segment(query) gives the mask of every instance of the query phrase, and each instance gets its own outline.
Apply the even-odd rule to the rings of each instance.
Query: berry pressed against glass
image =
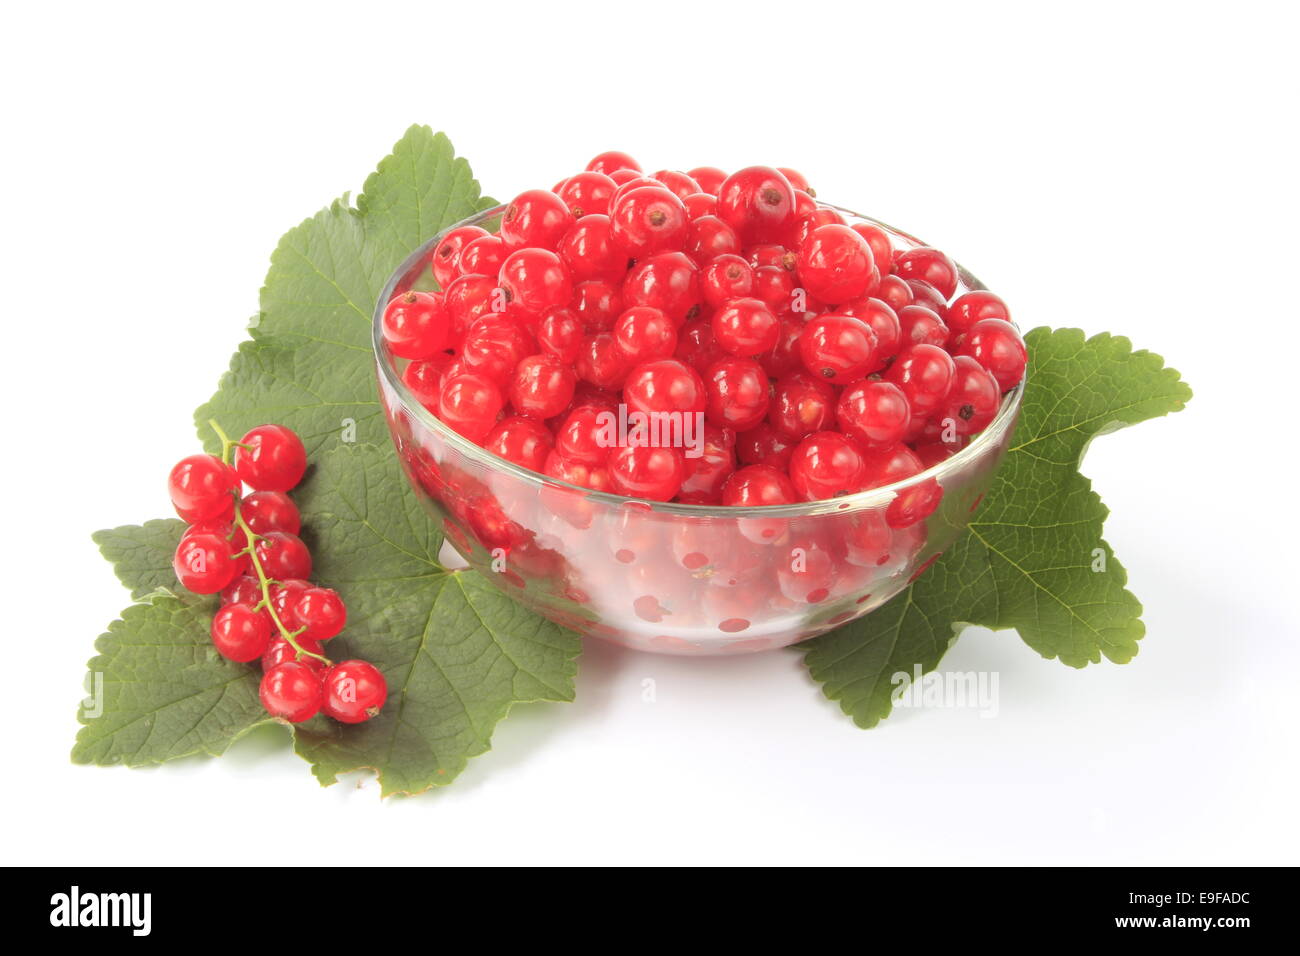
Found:
[[[261,425],[252,429],[241,438],[235,449],[234,468],[240,479],[254,489],[260,491],[288,491],[298,484],[305,473],[307,465],[305,448],[296,434],[288,428],[280,425]]]
[[[635,445],[616,448],[609,456],[607,463],[611,487],[617,493],[630,497],[667,502],[677,494],[686,475],[684,455],[679,448]]]
[[[858,318],[849,315],[827,314],[812,319],[805,325],[799,341],[799,355],[804,367],[810,374],[820,377],[832,385],[843,385],[859,379],[877,367],[877,338],[872,328]]]
[[[321,708],[327,716],[346,724],[356,724],[371,719],[379,714],[386,700],[387,684],[383,674],[369,662],[358,660],[347,660],[338,663],[327,669],[323,676],[323,699]]]
[[[301,662],[290,660],[275,665],[264,673],[259,688],[259,698],[265,710],[272,716],[294,723],[305,721],[316,715],[321,709],[323,694],[321,676],[316,670]]]
[[[554,438],[549,429],[538,419],[512,415],[499,421],[485,439],[482,447],[502,458],[529,469],[541,472],[553,446]]]
[[[752,464],[734,471],[723,486],[722,499],[724,505],[746,507],[770,506],[796,503],[800,500],[797,490],[784,470],[768,464]]]
[[[441,295],[436,293],[409,291],[396,296],[387,304],[382,320],[382,334],[391,352],[397,357],[416,360],[429,358],[448,347],[451,335],[451,321]]]
[[[214,615],[211,626],[211,636],[215,647],[226,659],[243,663],[262,657],[271,641],[272,623],[268,614],[262,610],[255,610],[252,605],[235,603],[222,606]]]
[[[431,267],[434,277],[443,290],[461,273],[460,264],[460,255],[465,246],[476,239],[490,235],[485,229],[477,226],[462,226],[450,231],[435,245],[431,258]]]
[[[179,516],[190,523],[225,517],[228,512],[233,513],[234,495],[239,492],[240,481],[234,470],[214,455],[196,454],[185,457],[173,467],[169,475],[168,488],[170,499]]]

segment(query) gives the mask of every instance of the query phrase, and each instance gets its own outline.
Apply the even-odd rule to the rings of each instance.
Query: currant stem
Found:
[[[235,498],[234,516],[236,528],[243,531],[248,542],[245,550],[258,580],[262,596],[261,605],[265,606],[280,635],[295,651],[298,657],[306,656],[318,659],[328,666],[332,666],[332,661],[323,655],[305,650],[297,641],[297,637],[306,632],[306,627],[291,632],[281,619],[271,598],[270,589],[272,581],[266,574],[256,550],[255,544],[261,538],[248,524],[242,513],[240,497],[236,493]],[[221,459],[225,464],[230,465],[230,454],[233,447],[243,447],[240,443],[231,440],[215,420],[211,419],[207,422],[222,443]]]

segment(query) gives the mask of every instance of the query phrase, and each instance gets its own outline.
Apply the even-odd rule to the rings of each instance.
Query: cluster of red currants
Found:
[[[712,167],[644,174],[630,155],[610,151],[550,190],[526,190],[506,207],[495,235],[475,225],[453,229],[434,247],[430,265],[441,292],[400,290],[386,306],[382,333],[393,356],[409,360],[402,379],[421,403],[455,431],[514,463],[584,487],[645,499],[716,505],[775,505],[831,498],[904,480],[951,456],[995,418],[1005,392],[1022,381],[1028,356],[1003,300],[988,291],[958,292],[958,268],[942,251],[927,247],[896,249],[887,231],[871,223],[853,222],[816,200],[804,177],[793,170],[754,166],[729,175]],[[648,415],[703,416],[702,455],[641,440],[609,443],[605,414],[619,408]]]
[[[311,585],[312,555],[300,537],[300,511],[287,493],[302,480],[307,466],[305,448],[295,432],[281,425],[261,425],[233,442],[213,423],[222,443],[222,455],[194,454],[180,461],[169,473],[169,494],[179,516],[189,524],[175,552],[172,566],[181,585],[198,594],[221,594],[221,604],[211,623],[213,645],[226,659],[245,663],[260,659],[263,675],[259,690],[261,702],[271,716],[297,723],[321,713],[344,723],[361,723],[380,713],[387,694],[385,677],[374,665],[360,659],[333,663],[322,653],[323,644],[340,633],[346,621],[346,606],[335,590]],[[243,495],[244,484],[253,490]]]

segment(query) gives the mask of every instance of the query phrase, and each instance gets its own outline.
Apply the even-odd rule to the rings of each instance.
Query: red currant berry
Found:
[[[741,242],[732,228],[715,215],[708,214],[693,218],[688,225],[683,250],[697,265],[701,265],[721,255],[738,254],[741,250]]]
[[[693,178],[686,173],[672,170],[662,170],[651,174],[651,178],[662,184],[681,199],[685,200],[687,196],[700,192],[700,186]]]
[[[912,294],[912,304],[928,308],[942,317],[946,312],[946,300],[936,287],[930,283],[920,279],[909,278],[904,280]]]
[[[826,314],[813,319],[806,324],[799,340],[800,358],[806,370],[834,385],[843,385],[861,378],[877,366],[877,341],[874,331],[864,322],[852,316],[837,314]]]
[[[297,630],[302,624],[296,619],[295,612],[297,598],[304,592],[312,586],[306,579],[287,579],[272,585],[270,591],[271,605],[277,617],[282,625],[291,631]]]
[[[639,173],[642,167],[627,152],[615,151],[608,151],[600,154],[591,160],[586,166],[586,170],[604,173],[608,175],[618,170],[631,170]]]
[[[737,456],[742,463],[747,465],[762,464],[769,465],[784,473],[788,468],[789,461],[796,443],[782,436],[766,422],[760,424],[738,435],[736,444]]]
[[[499,236],[487,235],[469,242],[462,251],[460,261],[462,274],[477,274],[489,276],[497,275],[509,253],[506,243]]]
[[[820,376],[814,376],[804,372],[795,372],[780,379],[775,385],[768,417],[769,424],[785,439],[797,441],[809,434],[828,428],[834,419],[836,403],[835,389]]]
[[[591,405],[585,405],[574,409],[560,426],[555,437],[556,451],[567,459],[591,465],[600,465],[604,463],[614,442],[609,425],[609,410]]]
[[[913,303],[913,293],[907,282],[895,275],[883,275],[875,296],[885,303],[896,312],[902,308]]]
[[[806,296],[798,293],[797,279],[794,273],[780,266],[762,266],[754,270],[754,297],[762,301],[775,316],[786,316],[814,311],[808,302]]]
[[[800,499],[794,485],[784,471],[767,464],[753,464],[735,471],[728,479],[723,488],[722,499],[724,505],[742,507],[776,506],[797,503]]]
[[[888,274],[892,266],[893,256],[892,243],[884,229],[877,225],[869,223],[855,223],[850,227],[866,241],[871,249],[874,264],[882,276]]]
[[[296,535],[301,529],[301,519],[299,510],[290,497],[286,493],[275,491],[259,491],[251,493],[243,498],[240,505],[240,511],[244,520],[255,534],[264,534],[274,531],[281,531]]]
[[[707,400],[705,386],[699,375],[690,367],[676,359],[662,359],[637,365],[628,373],[623,390],[623,398],[630,411],[639,411],[648,415],[662,412],[686,414],[704,411]]]
[[[275,638],[269,644],[261,659],[261,666],[264,673],[277,665],[286,661],[298,661],[306,665],[318,674],[323,672],[325,664],[317,658],[306,656],[299,657],[298,653],[290,643],[282,638]],[[300,647],[309,654],[322,654],[322,645],[301,635],[295,638]]]
[[[727,175],[724,171],[716,167],[702,166],[688,171],[688,175],[696,181],[702,191],[716,195]]]
[[[768,243],[751,246],[747,252],[747,260],[753,269],[771,266],[779,267],[787,271],[793,272],[797,268],[798,256],[779,243]]]
[[[624,311],[616,321],[613,331],[616,346],[628,361],[629,365],[671,357],[677,345],[677,333],[675,324],[658,308],[646,306],[635,306]]]
[[[714,364],[705,375],[707,398],[705,413],[708,421],[717,426],[743,431],[757,426],[766,417],[770,399],[770,388],[766,372],[755,360],[735,356],[728,356]]]
[[[246,574],[238,576],[220,592],[222,604],[247,604],[255,607],[262,599],[261,583],[254,577]]]
[[[794,189],[802,191],[811,195],[815,195],[815,191],[810,186],[805,176],[801,173],[793,169],[785,167],[778,167],[778,171],[784,175]]]
[[[548,310],[538,324],[537,340],[541,349],[563,363],[572,364],[578,357],[584,339],[584,329],[581,319],[570,309],[563,307]]]
[[[312,566],[310,551],[297,535],[276,531],[263,536],[255,543],[254,550],[265,574],[274,580],[305,579],[310,577]]]
[[[302,442],[292,430],[280,425],[261,425],[252,429],[241,438],[235,450],[234,468],[240,479],[256,491],[289,491],[301,481],[307,466],[306,452]]]
[[[436,413],[438,399],[445,376],[454,361],[450,354],[443,353],[431,359],[411,362],[402,373],[402,381],[422,405]]]
[[[476,239],[489,235],[486,230],[478,226],[463,226],[451,230],[436,244],[431,256],[431,266],[434,277],[441,289],[446,289],[451,282],[462,273],[460,266],[460,255],[466,245]]]
[[[293,615],[299,627],[305,627],[304,636],[309,640],[323,643],[339,634],[346,624],[346,607],[342,599],[334,590],[320,587],[312,587],[301,592],[296,598],[293,610]]]
[[[210,531],[184,535],[174,555],[173,570],[182,586],[196,594],[211,594],[219,592],[228,586],[239,572],[239,564],[232,553],[230,542],[222,535]]]
[[[836,413],[840,429],[860,442],[865,447],[899,442],[906,432],[911,416],[911,411],[904,393],[894,383],[883,381],[859,381],[846,388],[840,396]]]
[[[1010,315],[1007,305],[1000,297],[986,290],[976,290],[964,294],[955,299],[948,307],[946,313],[947,324],[953,337],[966,333],[975,323],[984,319],[999,319],[1010,322]]]
[[[723,181],[718,190],[718,216],[734,229],[743,243],[780,241],[792,225],[795,206],[794,189],[784,175],[771,167],[755,166],[736,171]]]
[[[780,323],[777,318],[762,300],[754,298],[742,298],[727,301],[713,316],[712,325],[715,340],[722,349],[733,354],[750,357],[768,352],[775,348],[780,337]]]
[[[190,523],[220,518],[233,509],[234,497],[239,491],[240,481],[234,470],[214,455],[196,454],[184,458],[173,467],[169,475],[168,488],[171,501],[180,517]]]
[[[474,321],[482,316],[499,310],[493,306],[504,305],[503,296],[496,288],[496,277],[473,274],[459,276],[446,289],[444,303],[452,321],[452,339],[461,339]]]
[[[512,416],[499,421],[484,441],[484,448],[500,457],[531,470],[541,472],[550,453],[554,442],[553,436],[543,423],[531,418]]]
[[[735,434],[729,429],[706,424],[699,458],[685,457],[686,475],[676,499],[684,503],[699,504],[720,504],[723,484],[736,467],[735,447]]]
[[[438,415],[441,420],[458,433],[475,442],[481,441],[489,432],[504,404],[504,398],[496,383],[486,376],[467,371],[450,375],[444,382],[439,401]]]
[[[565,181],[557,193],[559,197],[568,207],[576,220],[592,214],[604,215],[608,213],[611,199],[618,186],[607,174],[594,171],[584,171]]]
[[[639,186],[617,196],[611,210],[611,238],[615,246],[630,256],[639,257],[662,251],[681,249],[687,234],[687,223],[685,207],[679,198],[662,186]]]
[[[624,301],[619,283],[610,280],[598,279],[581,282],[575,287],[571,307],[588,332],[606,332],[611,330],[615,321],[624,309]]]
[[[502,263],[498,277],[498,285],[504,291],[506,302],[529,315],[538,316],[550,308],[567,304],[573,293],[573,285],[567,269],[556,253],[540,248],[522,248],[511,253]]]
[[[611,487],[617,494],[654,501],[669,501],[677,494],[685,478],[685,463],[682,451],[678,448],[634,445],[617,448],[610,455],[607,462]]]
[[[868,297],[854,300],[839,307],[838,312],[856,317],[869,326],[876,335],[877,343],[875,367],[870,371],[877,371],[896,355],[903,345],[901,326],[898,315],[893,308],[881,299]]]
[[[713,216],[716,211],[717,201],[715,195],[705,192],[698,192],[682,197],[688,220],[693,222],[706,216]]]
[[[551,356],[542,354],[530,356],[521,360],[515,368],[510,384],[509,399],[516,412],[542,419],[549,418],[562,412],[572,400],[577,377],[573,369]]]
[[[942,406],[950,392],[955,375],[955,368],[952,357],[940,347],[922,344],[906,347],[885,374],[886,379],[897,385],[903,392],[914,415],[926,418]]]
[[[760,363],[771,378],[778,379],[793,371],[802,369],[802,362],[799,355],[798,346],[805,324],[802,318],[794,315],[788,315],[780,317],[780,334],[776,347],[771,352],[759,357]]]
[[[812,212],[794,221],[787,237],[789,244],[796,249],[801,247],[810,233],[821,226],[830,224],[847,225],[846,220],[839,212],[831,208],[823,206],[817,206]],[[796,209],[798,204],[796,199]]]
[[[797,268],[802,285],[813,295],[825,301],[837,303],[863,296],[867,293],[872,283],[874,271],[871,248],[863,237],[847,226],[829,223],[811,231],[799,251]]]
[[[896,444],[867,450],[864,454],[864,466],[866,477],[866,487],[877,488],[905,481],[925,470],[921,460],[905,445]],[[900,490],[886,510],[886,522],[893,528],[909,527],[929,516],[938,506],[942,498],[942,490],[937,481],[930,479]]]
[[[211,628],[211,637],[218,652],[231,661],[245,663],[261,657],[270,643],[272,632],[272,623],[265,611],[260,611],[247,604],[227,604],[220,608],[213,617]]]
[[[555,450],[548,456],[544,469],[545,475],[588,489],[605,492],[612,490],[608,471],[603,465],[597,465],[573,459]],[[601,451],[607,454],[607,449]]]
[[[719,255],[707,261],[701,275],[701,290],[704,301],[716,309],[729,299],[752,297],[754,288],[754,269],[740,256],[728,253]]]
[[[347,660],[334,665],[326,670],[323,681],[324,690],[323,711],[328,716],[345,724],[357,724],[371,719],[379,714],[387,698],[387,685],[383,674],[370,663],[359,660]]]
[[[574,367],[579,378],[592,385],[604,389],[615,389],[621,387],[627,375],[630,366],[612,334],[606,331],[585,337]]]
[[[711,319],[699,319],[684,324],[678,333],[678,344],[673,356],[699,371],[706,370],[713,362],[727,354],[718,347],[714,339]]]
[[[902,345],[927,344],[943,347],[948,340],[949,330],[938,314],[928,307],[914,304],[905,307],[897,312],[902,339]]]
[[[507,207],[503,214],[499,234],[509,248],[513,250],[531,247],[554,251],[576,219],[564,201],[552,191],[540,189],[532,189],[519,194]]]
[[[971,356],[994,376],[1000,388],[1005,391],[1015,386],[1023,380],[1027,363],[1027,352],[1025,344],[1018,332],[1009,322],[999,319],[981,319],[971,326],[965,335],[958,350],[958,354]]]
[[[513,313],[493,313],[481,317],[475,321],[468,331],[462,345],[460,361],[465,370],[489,379],[499,385],[505,385],[515,368],[525,357],[537,353],[537,343],[525,323]]]
[[[451,321],[439,294],[411,291],[396,296],[387,304],[382,321],[382,334],[392,354],[400,358],[413,359],[427,359],[446,348],[449,343],[451,332]]]
[[[801,497],[807,501],[828,499],[854,493],[863,489],[866,475],[862,450],[852,438],[837,432],[819,431],[802,440],[793,453],[790,466],[791,481]]]
[[[558,251],[574,282],[580,282],[590,279],[620,279],[629,264],[627,255],[613,244],[611,237],[612,225],[610,219],[603,215],[590,215],[579,220],[561,239]]]
[[[992,374],[971,357],[966,355],[959,355],[954,359],[955,375],[953,386],[943,407],[935,416],[945,428],[950,425],[958,435],[971,435],[983,430],[995,417],[999,408],[1002,394],[999,384]]]
[[[298,723],[309,719],[319,712],[323,696],[321,676],[309,666],[297,661],[284,661],[264,673],[259,688],[259,698],[265,710],[272,716],[293,723]]]
[[[953,296],[959,281],[956,264],[940,250],[929,247],[918,247],[896,255],[893,265],[893,273],[905,279],[919,279],[927,282],[936,288],[945,301]]]
[[[647,257],[636,264],[627,274],[622,286],[622,299],[626,306],[647,306],[659,310],[676,325],[698,313],[701,296],[698,267],[682,252],[669,252]]]

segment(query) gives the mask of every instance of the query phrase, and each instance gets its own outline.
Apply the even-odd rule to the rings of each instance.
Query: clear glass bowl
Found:
[[[907,481],[832,500],[762,508],[738,508],[637,501],[578,487],[519,467],[476,446],[437,420],[407,389],[380,332],[384,306],[398,291],[432,287],[427,263],[442,232],[413,253],[388,281],[375,307],[374,336],[380,395],[396,450],[413,488],[462,557],[509,596],[565,627],[645,651],[679,654],[745,653],[791,645],[872,612],[900,591],[961,534],[1005,453],[1019,410],[1022,386],[1007,393],[996,419],[957,454]],[[847,220],[873,222],[887,230],[897,250],[924,244],[884,224],[840,208]],[[908,509],[941,492],[940,505],[924,520],[906,525]],[[503,206],[463,221],[494,231]],[[985,287],[961,268],[959,292]]]

